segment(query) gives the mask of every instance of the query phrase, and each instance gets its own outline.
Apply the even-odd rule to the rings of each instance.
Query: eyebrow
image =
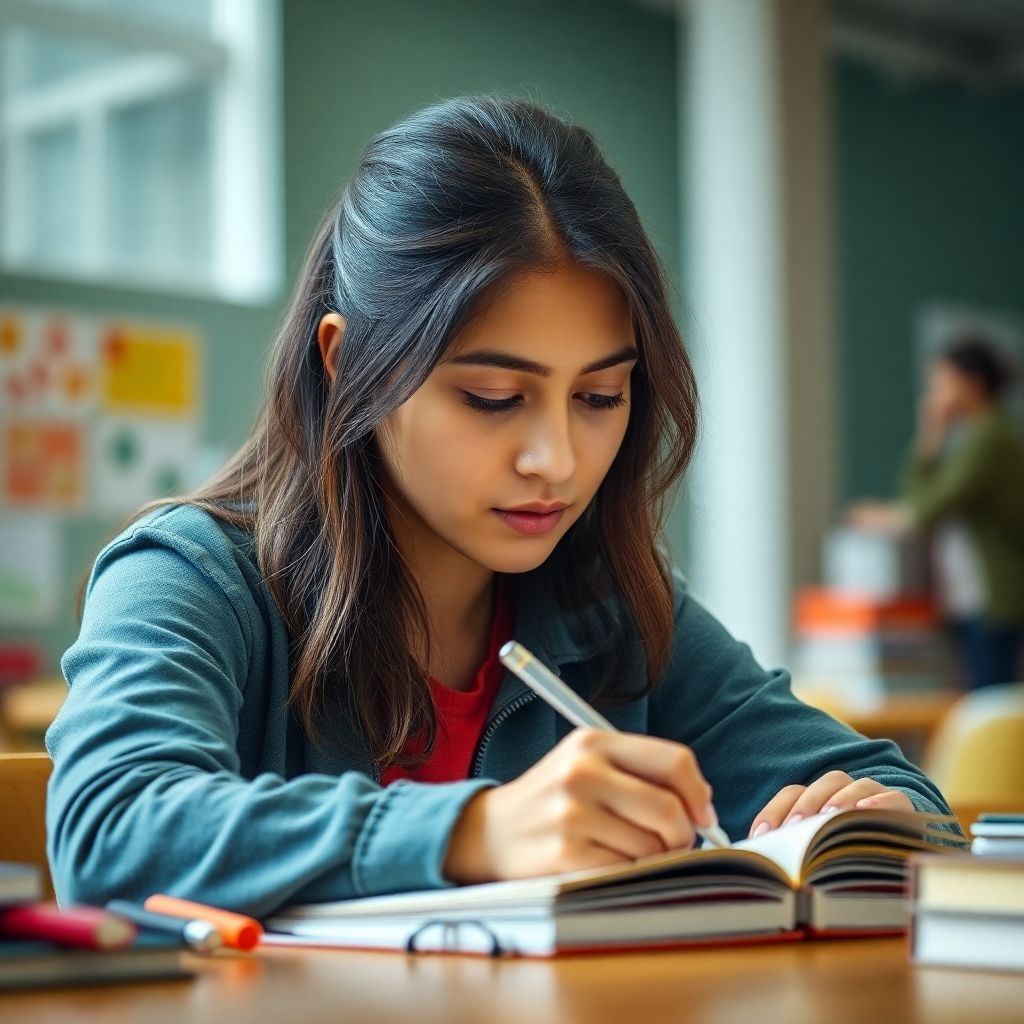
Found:
[[[453,356],[448,362],[453,364],[494,367],[546,377],[551,376],[553,372],[551,367],[507,353],[494,350],[481,350]],[[627,346],[608,356],[584,366],[579,375],[585,375],[638,359],[639,355],[638,350],[632,346]]]

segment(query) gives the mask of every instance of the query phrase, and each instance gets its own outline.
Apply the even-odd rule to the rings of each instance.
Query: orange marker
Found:
[[[156,893],[145,900],[144,909],[180,918],[204,920],[214,925],[220,934],[224,946],[247,951],[257,946],[263,933],[262,925],[254,918],[199,903]]]

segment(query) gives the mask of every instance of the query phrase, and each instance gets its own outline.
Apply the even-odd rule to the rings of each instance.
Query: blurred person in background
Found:
[[[934,567],[939,598],[963,660],[970,689],[1020,680],[1024,632],[1024,440],[1002,405],[1012,380],[1012,371],[989,339],[978,331],[968,331],[957,336],[930,362],[924,394],[919,404],[917,433],[905,463],[901,501],[895,502],[861,502],[849,509],[848,522],[855,527],[895,535],[925,529],[933,534]]]

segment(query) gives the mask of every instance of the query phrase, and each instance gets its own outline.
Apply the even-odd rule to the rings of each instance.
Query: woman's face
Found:
[[[984,393],[977,381],[946,359],[938,358],[931,363],[928,370],[926,399],[936,413],[940,413],[949,421],[956,420],[978,406],[984,399]]]
[[[402,548],[410,543],[417,558],[442,547],[489,571],[524,573],[540,565],[586,508],[604,478],[624,438],[630,411],[630,373],[636,361],[635,335],[625,299],[617,285],[596,271],[572,265],[552,272],[522,274],[496,296],[455,340],[423,385],[383,424],[378,436],[389,477],[392,523]]]

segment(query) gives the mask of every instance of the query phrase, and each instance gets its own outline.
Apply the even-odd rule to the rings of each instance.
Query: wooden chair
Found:
[[[0,831],[0,860],[36,864],[42,875],[43,899],[53,899],[53,891],[46,853],[45,807],[47,786],[52,766],[48,754],[0,754],[0,822],[4,823]]]

